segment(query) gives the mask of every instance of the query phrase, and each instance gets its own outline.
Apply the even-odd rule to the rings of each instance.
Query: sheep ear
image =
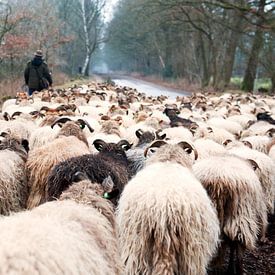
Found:
[[[185,141],[181,141],[183,142],[179,142],[178,145],[188,154],[192,154],[190,153],[194,152],[195,159],[196,161],[198,157],[198,153],[197,151],[192,145]]]
[[[57,118],[53,123],[51,126],[52,129],[57,123],[60,127],[60,124],[63,124],[67,122],[67,121],[71,121],[71,119],[66,117],[61,117],[63,118]]]
[[[269,129],[268,132],[267,130],[265,134],[269,137],[273,137],[273,136],[275,133],[275,129],[273,128]]]
[[[27,152],[29,152],[29,143],[27,139],[23,139],[21,143],[24,148],[26,151]]]
[[[75,173],[72,177],[72,182],[76,182],[74,183],[79,182],[85,180],[89,180],[88,176],[86,175],[87,174],[79,171]]]
[[[140,138],[143,133],[144,132],[140,129],[138,129],[135,133],[138,139],[140,139]]]
[[[80,126],[82,130],[83,129],[84,129],[86,125],[87,127],[92,134],[94,131],[94,130],[89,124],[86,120],[82,119],[78,119],[77,122]]]
[[[213,131],[212,127],[207,127],[208,133],[213,133]]]
[[[110,175],[108,177],[104,179],[102,183],[102,188],[103,186],[104,192],[111,193],[114,187],[114,183]]]
[[[253,146],[252,146],[251,142],[247,141],[242,141],[243,144],[251,149],[252,149]]]
[[[106,145],[105,141],[104,141],[100,139],[96,139],[93,143],[93,144],[98,151],[102,151],[102,150],[104,146],[105,145]]]
[[[254,171],[258,169],[260,170],[259,166],[258,166],[257,162],[251,159],[247,159],[247,160],[250,164]]]
[[[130,144],[127,140],[123,140],[119,141],[117,145],[119,146],[125,151],[129,150],[132,146],[134,144]]]

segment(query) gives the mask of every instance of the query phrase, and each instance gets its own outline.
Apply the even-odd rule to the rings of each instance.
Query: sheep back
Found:
[[[122,261],[125,265],[126,274],[205,274],[207,265],[217,246],[219,233],[219,225],[216,212],[212,204],[200,182],[196,180],[189,170],[176,163],[165,162],[152,164],[140,171],[126,186],[120,198],[117,213],[117,218]]]

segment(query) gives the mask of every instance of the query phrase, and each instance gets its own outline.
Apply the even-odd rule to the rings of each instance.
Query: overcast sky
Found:
[[[108,22],[112,19],[113,14],[113,10],[115,6],[119,0],[106,0],[105,11],[105,21]]]

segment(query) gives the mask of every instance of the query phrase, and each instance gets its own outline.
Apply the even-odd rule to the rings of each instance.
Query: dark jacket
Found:
[[[38,57],[34,57],[33,60],[29,61],[24,72],[24,76],[26,85],[31,89],[36,89],[34,90],[40,91],[44,88],[40,86],[40,80],[39,75],[44,78],[49,82],[49,85],[52,85],[52,78],[48,68],[48,65],[44,62],[42,58]]]

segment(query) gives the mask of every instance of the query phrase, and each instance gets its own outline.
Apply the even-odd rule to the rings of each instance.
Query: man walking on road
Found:
[[[47,64],[43,59],[43,55],[41,50],[37,50],[33,59],[27,63],[27,65],[24,72],[25,83],[28,87],[28,93],[30,97],[34,91],[40,91],[47,88],[52,85],[52,78]]]

